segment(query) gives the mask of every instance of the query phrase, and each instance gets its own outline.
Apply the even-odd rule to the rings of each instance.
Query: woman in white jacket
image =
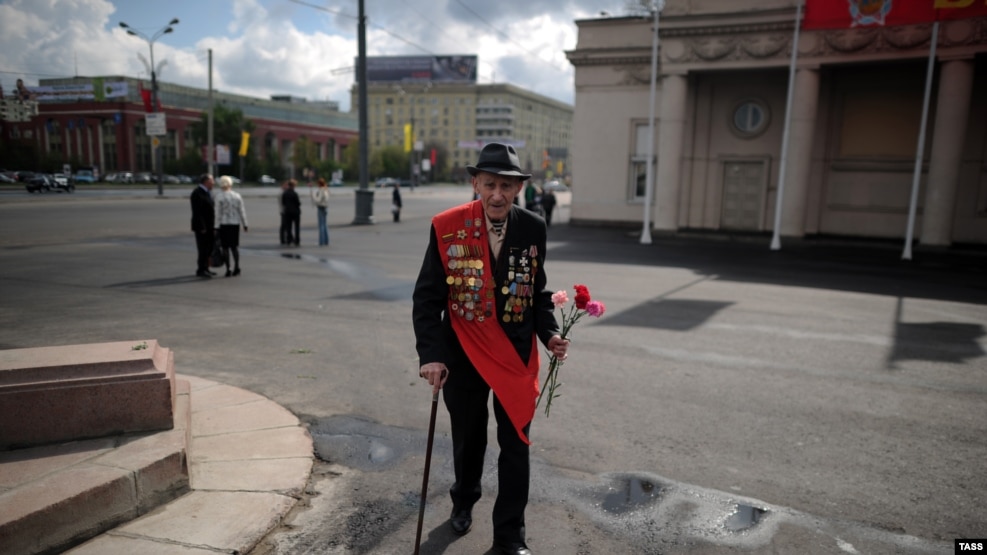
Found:
[[[239,254],[239,227],[243,226],[244,232],[248,231],[247,218],[243,201],[240,194],[232,190],[232,179],[228,176],[223,176],[218,180],[221,190],[214,198],[215,223],[218,227],[218,234],[221,243],[226,269],[226,277],[240,275]],[[230,271],[230,257],[231,251],[233,256],[234,270]]]
[[[329,245],[329,234],[327,224],[327,211],[329,200],[329,190],[326,180],[320,177],[318,180],[318,188],[312,188],[311,182],[309,183],[311,196],[313,202],[317,208],[319,237],[319,246]]]

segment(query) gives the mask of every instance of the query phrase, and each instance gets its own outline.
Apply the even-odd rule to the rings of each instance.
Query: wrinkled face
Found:
[[[479,172],[472,180],[474,192],[478,194],[486,216],[488,220],[500,221],[506,218],[513,204],[515,198],[519,193],[524,183],[519,177],[509,176],[503,176],[486,172]]]

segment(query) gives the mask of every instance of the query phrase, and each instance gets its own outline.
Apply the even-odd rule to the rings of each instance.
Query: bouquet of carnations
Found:
[[[556,309],[562,308],[562,321],[561,338],[570,340],[570,333],[573,327],[583,316],[587,315],[598,318],[604,314],[606,308],[603,302],[592,300],[589,290],[585,285],[578,284],[574,285],[575,293],[574,302],[566,310],[565,306],[569,301],[567,290],[558,291],[552,295],[552,301]],[[552,400],[561,395],[556,391],[563,384],[559,382],[559,371],[565,361],[551,354],[548,373],[543,389],[536,402],[536,409],[547,394],[545,411],[546,417],[549,416]]]

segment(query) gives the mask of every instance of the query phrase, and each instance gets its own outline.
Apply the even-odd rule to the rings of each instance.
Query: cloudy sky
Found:
[[[0,0],[0,82],[8,95],[19,77],[30,86],[48,77],[119,75],[150,78],[138,55],[150,56],[147,41],[128,35],[119,25],[121,20],[150,38],[174,17],[181,22],[154,43],[155,63],[167,62],[159,74],[161,80],[205,89],[208,85],[208,49],[213,51],[213,83],[216,90],[266,98],[272,94],[289,94],[315,100],[335,100],[348,111],[357,50],[358,0]],[[567,103],[573,103],[573,70],[563,52],[575,48],[577,31],[574,20],[595,17],[603,10],[618,16],[625,13],[628,0],[365,0],[368,56],[474,54],[479,57],[478,82],[510,83]]]

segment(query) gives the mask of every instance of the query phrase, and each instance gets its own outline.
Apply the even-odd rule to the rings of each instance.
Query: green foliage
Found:
[[[343,169],[345,178],[349,180],[359,180],[359,140],[350,143],[342,150],[340,167]]]
[[[240,162],[239,149],[243,130],[251,133],[247,154],[244,158],[244,176],[250,179],[256,179],[262,172],[262,168],[255,155],[257,138],[254,133],[256,127],[254,123],[245,117],[241,109],[231,109],[218,102],[214,107],[214,142],[218,145],[226,145],[230,148],[231,162],[230,166],[219,166],[216,174],[240,175]],[[192,142],[196,148],[208,144],[208,112],[204,110],[199,121],[193,123],[189,126]]]
[[[184,152],[181,157],[175,160],[169,160],[164,162],[164,173],[175,175],[186,175],[194,177],[207,171],[207,167],[201,153],[201,150],[193,147],[189,147]]]
[[[369,161],[369,175],[375,177],[410,177],[409,172],[410,171],[408,154],[404,152],[403,147],[395,145],[390,145],[377,149],[371,153]]]

